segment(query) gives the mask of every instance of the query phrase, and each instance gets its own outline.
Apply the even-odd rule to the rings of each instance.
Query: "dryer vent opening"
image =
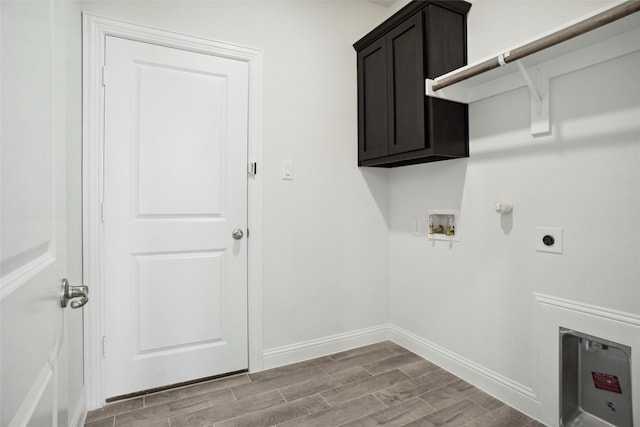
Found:
[[[633,427],[631,385],[631,347],[564,328],[560,328],[560,426],[567,427],[587,426],[592,427],[606,426]]]

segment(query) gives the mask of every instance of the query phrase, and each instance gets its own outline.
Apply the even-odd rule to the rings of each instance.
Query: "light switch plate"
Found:
[[[545,252],[563,254],[563,232],[562,228],[556,227],[545,227],[539,226],[536,231],[536,250],[539,252]]]
[[[420,218],[416,218],[414,219],[413,228],[413,235],[416,236],[421,236],[423,235],[422,230],[422,219]]]
[[[289,161],[285,160],[282,165],[282,180],[293,180],[294,178],[293,161]]]

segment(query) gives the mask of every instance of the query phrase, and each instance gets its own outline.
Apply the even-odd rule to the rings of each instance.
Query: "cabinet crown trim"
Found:
[[[422,9],[431,4],[466,15],[472,4],[462,0],[438,1],[432,1],[414,0],[409,3],[382,23],[369,33],[353,44],[355,51],[360,51],[378,39],[396,26],[401,22],[409,18]]]

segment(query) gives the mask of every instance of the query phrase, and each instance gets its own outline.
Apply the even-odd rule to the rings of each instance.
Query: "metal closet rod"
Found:
[[[549,35],[491,59],[482,62],[476,65],[436,82],[432,86],[432,90],[436,91],[462,81],[512,62],[573,38],[640,11],[640,1],[636,0],[631,0],[592,17]]]

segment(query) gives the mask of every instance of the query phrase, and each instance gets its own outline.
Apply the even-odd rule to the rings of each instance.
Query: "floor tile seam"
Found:
[[[428,407],[432,409],[431,413],[438,411],[439,409],[432,405],[431,404],[420,397],[422,395],[416,395],[418,396],[413,396],[418,399],[423,403],[427,405]],[[399,402],[395,404],[402,403],[400,402]],[[426,414],[424,415],[428,415],[430,414]],[[454,402],[457,403],[459,402]],[[425,394],[424,392],[423,394]],[[408,398],[407,400],[409,400]]]
[[[323,398],[326,396],[322,396],[322,393],[326,393],[344,387],[357,385],[363,382],[368,381],[372,379],[385,374],[392,371],[389,371],[382,374],[374,375],[344,384],[337,387],[319,392],[318,392]],[[399,384],[411,380],[411,378],[406,379],[406,380],[396,383],[371,391],[370,395],[371,394]],[[397,371],[401,374],[403,372]],[[402,374],[405,375],[407,374]]]
[[[275,389],[280,395],[284,401],[286,403],[290,403],[290,402],[284,395],[280,390],[281,389]]]
[[[401,370],[410,364],[405,365],[403,364],[399,364],[401,365],[388,367],[380,371],[375,373],[375,374],[379,374],[391,371],[392,370],[397,370],[404,373],[405,375],[410,376]],[[367,370],[367,368],[363,365],[362,367],[373,375],[372,371]],[[369,364],[367,365],[371,365],[373,364]]]
[[[491,418],[493,418],[489,416],[489,413],[485,413],[477,417],[466,422],[459,427],[462,427],[469,426],[476,422],[478,420],[484,417],[488,416]],[[522,427],[526,427],[526,424],[525,426]]]
[[[425,392],[420,394],[421,395],[429,393],[440,389],[452,384],[460,379],[459,377],[454,377],[456,378],[452,381],[445,383],[441,384],[437,387],[429,390]],[[444,371],[447,372],[449,371]],[[427,375],[429,374],[424,374]]]
[[[329,407],[330,408],[334,408],[326,399],[321,393],[316,393]]]
[[[423,398],[424,395],[435,392],[438,390],[442,389],[447,386],[452,384],[454,381],[453,382],[445,384],[420,394],[416,397],[418,397],[426,403],[430,403]],[[470,396],[466,396],[453,403],[456,403],[463,400],[470,400]],[[473,403],[488,411],[490,411],[488,409],[483,407],[483,406],[476,403],[476,402],[470,401]],[[476,394],[477,394],[477,392],[472,395],[472,396]],[[480,390],[478,389],[478,391],[482,391]]]
[[[281,389],[277,389],[285,399],[288,402],[293,402],[297,400],[305,398],[310,397],[317,394],[319,395],[321,393],[329,390],[330,389],[325,389],[319,390],[307,395],[303,395],[298,397],[295,395],[291,396],[291,400],[287,399],[282,392]]]
[[[380,399],[374,394],[377,393],[384,392],[385,390],[393,388],[412,381],[415,379],[410,377],[405,373],[401,371],[400,371],[398,372],[400,372],[408,377],[408,379],[389,385],[386,387],[379,389],[376,390],[371,393],[374,397],[382,402],[388,408],[389,408],[409,399],[405,399],[400,401],[396,401],[395,400],[393,404],[388,404],[384,402]],[[413,396],[416,397],[418,396]]]
[[[285,384],[275,384],[272,388],[268,388],[264,390],[262,390],[257,393],[250,393],[245,396],[240,397],[245,398],[250,396],[253,394],[259,394],[268,392],[273,391],[278,391],[282,395],[280,389],[292,386],[301,384],[314,378],[323,378],[323,376],[312,376],[314,377],[300,379],[292,382],[288,382]],[[236,401],[240,399],[237,394],[233,391],[232,387],[231,390],[236,398]],[[286,402],[286,397],[285,400]]]
[[[212,425],[214,427],[222,425],[227,422],[241,418],[248,415],[252,413],[271,409],[275,408],[279,406],[286,405],[290,403],[286,399],[279,390],[275,390],[279,393],[283,400],[283,402],[272,405],[266,408],[259,409],[252,411],[245,412],[239,415],[217,421]],[[307,408],[303,408],[307,413],[301,416],[309,415],[311,412]],[[292,420],[299,417],[295,417],[290,419]],[[289,419],[284,422],[290,421]]]
[[[233,389],[233,387],[229,387],[229,389],[231,393],[234,398],[234,401],[238,401],[239,400]]]
[[[283,372],[282,374],[272,378],[266,379],[253,380],[251,383],[247,383],[234,386],[234,388],[238,388],[251,385],[249,384],[258,384],[265,383],[269,381],[274,381],[282,378],[286,379],[294,373],[299,374],[300,372],[305,373],[315,371],[321,371],[319,375],[313,375],[309,378],[321,377],[325,375],[328,376],[332,375],[328,373],[319,365],[314,365],[312,366],[307,366],[295,369],[289,372]],[[273,390],[277,388],[281,388],[292,385],[301,383],[310,379],[308,378],[304,378],[293,382],[287,382],[286,384],[277,386],[269,390]]]
[[[114,419],[119,416],[124,416],[133,412],[139,411],[143,409],[149,409],[156,408],[160,407],[164,405],[168,406],[175,402],[179,402],[185,400],[192,400],[196,398],[201,398],[208,393],[205,392],[186,397],[171,400],[147,407],[139,408],[129,411],[115,415]],[[215,406],[221,405],[230,402],[220,402],[216,404],[210,405],[212,399],[208,398],[199,400],[193,403],[202,404],[207,404],[207,406],[199,410],[205,410]],[[230,392],[233,398],[232,403],[238,400],[233,392],[230,387],[217,390],[210,391],[213,392],[217,392],[221,393],[227,390]],[[168,415],[167,418],[169,418],[173,415],[177,415],[191,412],[187,410],[179,410],[172,415]],[[163,419],[160,417],[158,418],[154,418],[154,420],[158,420]]]
[[[509,405],[508,405],[504,402],[487,393],[480,389],[477,390],[480,390],[471,396],[466,397],[473,402],[477,404],[479,406],[488,411],[488,413],[492,413],[500,409],[505,406],[511,406]],[[473,401],[471,398],[477,395],[481,394],[482,393],[486,394],[500,403],[500,406],[497,407],[493,409],[490,409],[485,407],[479,403]]]
[[[396,386],[402,384],[415,380],[415,378],[410,377],[410,376],[403,372],[399,370],[398,370],[399,372],[407,377],[408,378],[404,380],[389,386],[390,387]]]
[[[91,419],[87,416],[86,420],[85,418],[85,423],[95,423],[100,421],[104,421],[109,418],[115,418],[115,415],[109,415],[111,416],[107,416],[99,418]]]
[[[438,368],[432,371],[427,372],[412,378],[413,379],[417,379],[440,372],[449,372],[444,369],[439,367]],[[407,373],[406,375],[408,375]],[[457,376],[456,378],[458,378]]]
[[[390,406],[392,405],[388,405],[375,395],[376,391],[377,392],[381,390],[377,390],[369,394],[372,396],[378,401],[384,405],[385,409],[392,407]]]
[[[364,347],[354,347],[344,350],[340,351],[340,352],[327,355],[331,360],[336,361],[344,360],[353,357],[361,356],[368,353],[381,350],[378,348],[366,351],[362,353],[357,354],[337,359],[334,358],[336,355],[355,350],[363,348]],[[371,344],[373,345],[363,346],[366,347],[374,346],[377,344]],[[385,345],[383,348],[387,348]]]
[[[364,365],[359,365],[360,369],[361,368],[367,373],[372,376],[374,376],[374,374],[373,374],[368,370],[366,369]]]
[[[383,350],[386,350],[392,354],[387,357],[380,358],[375,360],[367,361],[366,364],[369,364],[381,361],[398,355],[394,351],[386,347],[385,348],[372,350],[364,353],[358,354],[340,359],[331,359],[335,362],[338,363],[356,359],[357,358],[361,358],[369,354],[379,352]],[[351,367],[359,366],[363,366],[362,365],[356,365]]]
[[[382,410],[386,409],[386,405],[382,402],[379,402],[383,404],[383,408],[379,409],[375,409],[370,412],[366,413],[362,416],[339,425],[339,426],[336,427],[341,427],[361,418],[365,418],[371,416],[381,410]],[[367,397],[365,396],[367,395],[360,397],[360,399]],[[378,399],[376,398],[376,400],[380,400]]]
[[[382,392],[390,388],[397,387],[401,385],[406,383],[411,382],[417,378],[412,378],[404,372],[398,369],[396,369],[397,371],[406,376],[407,376],[407,379],[387,386],[388,387],[381,388],[372,392],[371,394]],[[391,405],[385,403],[385,405],[389,408],[409,399],[405,399],[400,401],[396,401]],[[421,399],[423,402],[432,407],[428,402],[424,402],[425,401]],[[378,395],[374,397],[379,400]],[[418,396],[412,396],[415,397],[420,397]],[[427,393],[429,392],[424,392]]]
[[[222,392],[225,390],[233,391],[230,389],[233,387],[224,387],[224,388],[209,390],[205,390],[193,394],[172,399],[162,402],[154,404],[148,404],[147,397],[164,393],[168,391],[151,394],[147,396],[142,396],[143,404],[142,408],[136,408],[139,409],[146,409],[186,399],[191,399],[211,393],[218,392]],[[188,385],[184,387],[180,387],[175,389],[171,389],[170,391],[177,390],[189,387]],[[232,391],[233,396],[237,400],[236,396]],[[248,382],[244,384],[249,384]],[[132,412],[133,411],[127,411]]]
[[[374,376],[370,374],[372,376],[353,381],[328,389],[320,391],[316,394],[320,394],[324,399],[326,397],[321,394],[323,393],[332,392],[330,391],[336,390],[343,387],[349,386],[353,386],[370,379],[374,377]]]
[[[346,425],[354,421],[358,421],[371,416],[381,411],[384,411],[393,407],[401,403],[397,403],[393,405],[388,405],[373,394],[372,394],[376,399],[382,403],[385,407],[379,411],[375,411],[371,413],[358,418],[347,423],[343,424],[339,427]],[[411,419],[407,422],[398,427],[401,427],[407,425],[421,418],[423,418],[416,415],[409,411],[405,412]],[[428,407],[435,410],[432,406],[425,402],[424,402]]]
[[[326,371],[322,365],[318,365],[318,367],[323,373],[324,371],[324,374],[331,376],[331,374],[330,373]]]
[[[131,409],[121,412],[114,413],[110,415],[104,416],[98,416],[98,418],[93,419],[90,421],[91,423],[99,421],[103,421],[111,417],[116,417],[117,415],[121,415],[127,413],[139,410],[145,408],[143,407],[139,408],[135,408]],[[98,411],[105,408],[106,406],[105,407],[94,410]],[[137,399],[142,397],[137,397],[133,399]],[[93,412],[94,411],[89,411],[89,412]]]
[[[400,383],[396,383],[391,385],[373,390],[372,390],[367,394],[361,395],[356,397],[348,398],[347,400],[336,403],[336,407],[353,401],[354,400],[360,399],[367,396],[367,395],[371,395],[377,399],[375,400],[380,400],[375,394],[395,385],[399,384]],[[390,406],[381,401],[385,406],[385,408],[391,407]]]
[[[441,409],[442,410],[448,408],[453,405],[457,404],[465,400],[474,405],[478,407],[482,410],[486,412],[485,413],[474,418],[462,424],[460,427],[464,427],[470,425],[476,421],[477,420],[483,417],[488,416],[491,418],[494,418],[489,415],[491,411],[490,411],[478,404],[474,402],[467,398],[465,398],[450,405],[446,407]]]
[[[233,392],[228,388],[235,400],[229,402],[221,401],[223,402],[212,403],[211,399],[203,400],[194,403],[205,405],[198,409],[188,408],[180,408],[173,411],[169,408],[169,413],[165,415],[170,424],[170,419],[173,417],[185,416],[202,412],[207,411],[213,408],[227,404],[234,403],[238,401],[233,394]],[[163,418],[159,417],[157,418],[153,418],[147,421],[157,421]],[[164,404],[168,405],[174,401],[169,402],[165,402]],[[219,391],[226,390],[223,389]]]
[[[207,384],[211,384],[244,376],[248,379],[250,384],[252,382],[251,378],[247,372],[225,377],[223,377],[211,380],[193,383],[175,387],[171,387],[164,390],[146,394],[138,397],[141,397],[143,401],[143,408],[145,408],[147,398],[153,396],[161,395],[167,393],[185,389],[192,388],[201,387]],[[208,393],[209,392],[220,390],[224,390],[226,388],[232,388],[230,387],[224,387],[219,389],[207,390],[200,392],[195,393],[192,395],[184,397],[186,398]],[[170,401],[181,400],[179,399],[171,399]],[[150,406],[156,406],[155,404]]]
[[[86,422],[82,425],[92,424],[97,422],[104,421],[108,419],[108,418],[109,417],[98,420],[90,421],[91,422],[84,421]],[[115,416],[110,417],[112,418],[111,427],[115,427]]]

